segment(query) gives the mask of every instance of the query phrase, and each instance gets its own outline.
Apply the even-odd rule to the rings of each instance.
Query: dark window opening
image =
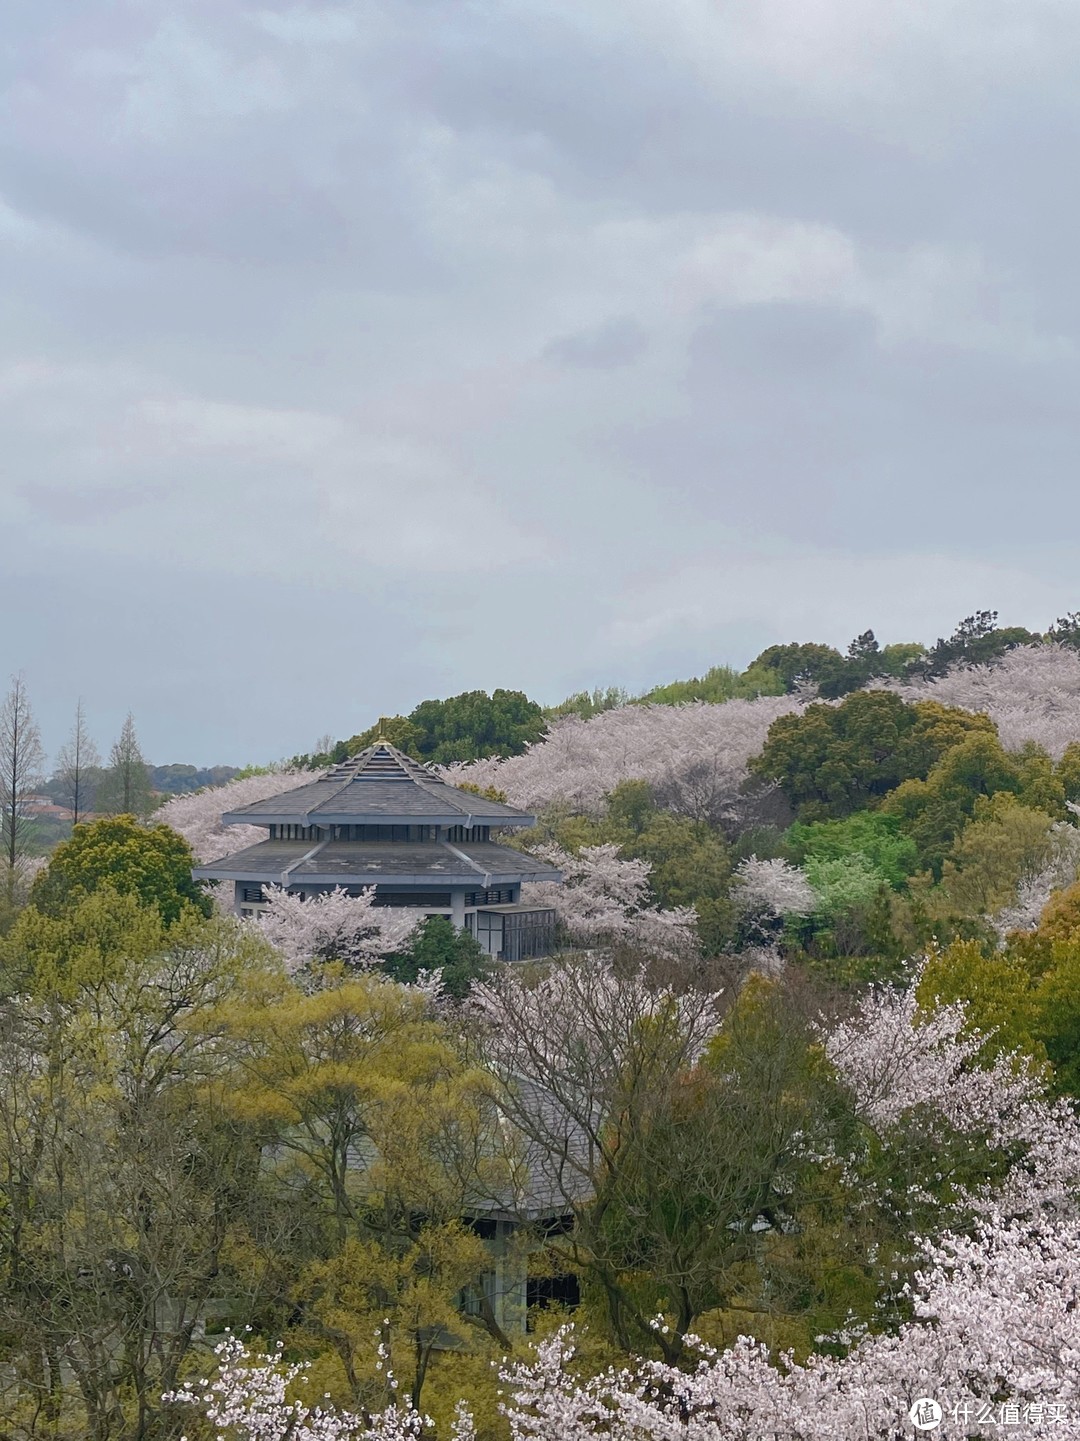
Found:
[[[528,1277],[526,1289],[526,1301],[529,1314],[535,1309],[545,1309],[554,1305],[564,1306],[569,1309],[576,1309],[580,1303],[580,1289],[577,1276],[573,1274],[551,1277]],[[527,1328],[533,1328],[531,1319]]]
[[[459,825],[448,827],[444,833],[444,839],[450,842],[475,842],[488,841],[490,837],[490,827],[485,825],[468,828]]]
[[[433,909],[451,909],[451,893],[417,891],[395,892],[377,888],[372,902],[376,906],[411,907],[423,907]]]
[[[556,932],[555,913],[553,909],[506,913],[503,934],[503,958],[508,961],[519,961],[554,954],[556,947]]]
[[[481,890],[466,893],[465,902],[466,907],[478,907],[509,904],[513,904],[516,898],[514,886]]]

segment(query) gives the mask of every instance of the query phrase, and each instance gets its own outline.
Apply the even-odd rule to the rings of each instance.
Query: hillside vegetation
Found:
[[[1073,1415],[1080,1388],[1080,650],[1065,620],[1041,638],[982,616],[933,646],[773,646],[738,676],[723,669],[637,697],[597,691],[546,712],[514,691],[428,702],[298,762],[171,798],[147,820],[126,813],[81,824],[32,879],[13,875],[0,940],[0,1430],[58,1441],[294,1441],[592,1441],[597,1435],[715,1441],[718,1416],[736,1441],[893,1441],[928,1391],[1001,1417]],[[337,892],[314,900],[274,891],[262,920],[239,920],[191,879],[191,866],[262,838],[255,828],[221,826],[221,813],[290,788],[379,734],[467,785],[527,808],[538,824],[500,839],[548,854],[565,876],[525,895],[558,911],[563,952],[539,964],[500,966],[449,924]]]

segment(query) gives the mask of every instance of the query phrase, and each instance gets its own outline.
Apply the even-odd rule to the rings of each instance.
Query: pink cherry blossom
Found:
[[[761,860],[752,855],[737,866],[734,875],[733,897],[740,908],[747,911],[763,911],[779,917],[787,915],[805,916],[813,913],[819,901],[804,870],[778,858]]]
[[[365,888],[358,896],[350,896],[342,887],[306,898],[275,886],[265,888],[266,902],[256,917],[244,923],[255,928],[281,953],[290,974],[314,960],[338,959],[353,965],[376,966],[386,955],[401,949],[422,917],[421,912],[374,905],[374,887]]]
[[[280,770],[239,779],[218,787],[211,787],[189,794],[178,795],[159,808],[154,817],[172,827],[187,839],[200,863],[207,863],[267,839],[267,828],[242,825],[226,827],[222,824],[222,814],[301,786],[316,778],[319,773],[290,770]]]
[[[691,950],[695,943],[695,914],[691,906],[662,910],[649,903],[649,861],[621,857],[618,847],[611,843],[583,848],[576,856],[556,846],[539,847],[536,852],[564,874],[562,883],[544,882],[523,886],[522,900],[526,903],[553,907],[573,943],[584,946],[620,941],[663,954],[679,954]]]
[[[545,737],[519,756],[502,760],[495,758],[450,767],[445,774],[455,784],[466,780],[482,787],[495,786],[506,793],[511,803],[533,811],[555,803],[595,815],[603,810],[605,796],[621,782],[637,778],[649,782],[660,805],[675,812],[716,824],[734,817],[744,802],[741,793],[748,778],[748,761],[762,750],[770,724],[778,717],[800,707],[802,702],[791,695],[711,704],[698,702],[680,706],[630,705],[604,712],[587,720],[571,714],[555,722]]]
[[[909,682],[877,682],[911,701],[932,699],[946,705],[986,714],[996,723],[1003,745],[1010,750],[1020,749],[1027,742],[1037,743],[1057,760],[1070,742],[1080,740],[1080,653],[1073,647],[1055,644],[1016,647],[991,664],[957,668],[938,679]]]

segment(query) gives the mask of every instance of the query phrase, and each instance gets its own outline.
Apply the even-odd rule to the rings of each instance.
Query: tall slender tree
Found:
[[[27,853],[31,834],[31,819],[27,812],[26,801],[39,781],[44,755],[38,728],[33,716],[22,673],[12,677],[11,686],[0,710],[0,835],[2,840],[8,900],[14,899],[19,873],[19,863]]]
[[[120,736],[111,748],[109,766],[98,790],[97,809],[108,814],[130,814],[144,818],[151,810],[152,798],[148,768],[140,749],[131,712],[128,712]]]
[[[78,824],[90,807],[89,802],[94,772],[100,768],[101,758],[97,748],[86,727],[82,698],[77,701],[74,723],[69,738],[58,754],[56,771],[65,786],[65,795],[73,814],[73,823]]]

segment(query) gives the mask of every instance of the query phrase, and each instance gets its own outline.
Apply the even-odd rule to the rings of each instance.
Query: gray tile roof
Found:
[[[562,1216],[588,1201],[592,1193],[591,1178],[596,1162],[588,1132],[549,1091],[530,1078],[516,1075],[500,1077],[504,1093],[499,1109],[515,1136],[510,1152],[517,1152],[510,1177],[500,1176],[486,1194],[478,1191],[472,1209],[476,1214],[525,1221]]]
[[[194,869],[196,879],[252,880],[294,886],[301,882],[352,885],[375,884],[384,880],[406,885],[465,884],[479,888],[541,880],[560,880],[562,875],[545,860],[492,842],[428,843],[268,840]]]
[[[224,823],[325,825],[334,824],[401,824],[416,823],[519,826],[533,824],[534,817],[523,811],[449,785],[427,766],[421,765],[387,742],[378,742],[327,772],[318,780],[225,814]]]

